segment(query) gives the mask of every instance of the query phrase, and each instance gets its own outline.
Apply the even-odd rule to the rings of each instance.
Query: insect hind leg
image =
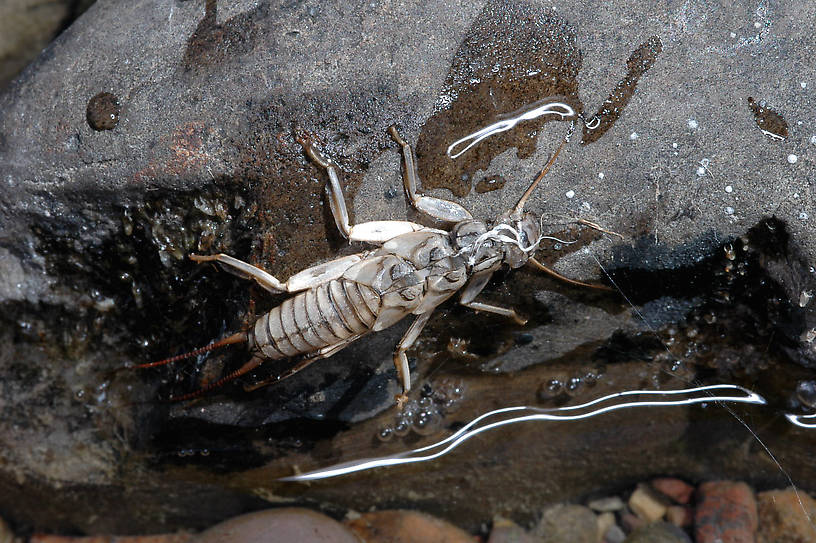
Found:
[[[329,205],[338,230],[345,238],[351,241],[360,241],[375,244],[381,244],[399,235],[425,229],[422,225],[407,221],[388,220],[384,221],[373,221],[352,225],[336,166],[332,161],[320,153],[311,141],[301,138],[298,140],[309,158],[319,166],[326,170],[329,178],[327,186]]]
[[[392,138],[402,149],[403,159],[405,168],[403,179],[405,194],[412,206],[419,211],[437,220],[450,223],[454,223],[474,218],[469,211],[457,203],[447,200],[418,194],[418,175],[411,146],[397,132],[396,127],[392,125],[388,130]]]

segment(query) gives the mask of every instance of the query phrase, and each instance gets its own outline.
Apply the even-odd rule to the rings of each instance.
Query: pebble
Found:
[[[651,486],[660,493],[668,497],[678,504],[688,504],[694,492],[695,488],[681,479],[666,477],[664,478],[656,478],[651,481]]]
[[[666,520],[672,524],[679,527],[688,527],[692,525],[694,515],[693,510],[690,506],[678,505],[673,505],[668,507],[666,514]]]
[[[639,485],[630,497],[628,504],[629,508],[639,517],[649,522],[654,522],[662,518],[666,513],[667,505],[661,496],[645,485]]]
[[[29,543],[193,543],[192,539],[193,535],[189,533],[180,533],[139,536],[68,536],[44,534],[35,534],[29,539]],[[1,539],[0,539],[0,543],[7,543]]]
[[[359,543],[356,537],[342,524],[327,516],[304,508],[293,508],[266,509],[265,510],[238,516],[211,527],[191,540],[190,543],[253,543],[259,541],[298,541],[314,543]]]
[[[594,511],[603,513],[604,512],[613,512],[618,511],[624,508],[624,503],[620,497],[616,496],[611,496],[592,500],[588,502],[587,506]]]
[[[688,535],[679,528],[671,524],[664,522],[648,524],[635,530],[625,539],[625,543],[692,543]]]
[[[603,543],[623,543],[626,538],[626,534],[620,526],[614,525],[604,534]]]
[[[697,506],[694,519],[695,529],[695,542],[700,543],[754,543],[758,520],[757,513],[757,506],[753,491],[747,484],[741,482],[725,481],[714,481],[701,484],[698,488],[697,495]]]
[[[0,543],[15,543],[15,537],[14,533],[5,521],[0,517]]]
[[[533,531],[534,534],[542,538],[545,543],[597,543],[597,523],[595,514],[587,507],[579,505],[559,504],[544,510],[540,521]]]
[[[616,526],[616,518],[613,512],[606,512],[596,517],[598,539],[601,540],[603,539],[605,534],[614,526]]]
[[[348,521],[346,524],[363,543],[405,543],[421,541],[428,543],[473,543],[474,538],[454,525],[424,513],[407,510],[385,510],[360,514],[359,518]],[[285,542],[289,539],[280,539]],[[290,541],[303,541],[295,539]]]
[[[758,505],[759,522],[758,543],[807,543],[816,541],[816,500],[806,493],[800,490],[797,495],[793,488],[782,490],[776,490],[759,493],[757,497]],[[806,516],[803,507],[810,517],[810,521]]]
[[[540,543],[541,539],[528,533],[521,527],[510,520],[500,516],[496,516],[493,520],[493,525],[487,543]]]

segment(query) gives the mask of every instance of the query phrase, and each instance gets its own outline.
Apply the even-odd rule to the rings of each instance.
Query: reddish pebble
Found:
[[[680,479],[679,478],[656,478],[651,481],[651,485],[655,490],[668,497],[677,503],[682,504],[688,504],[695,489],[693,486]]]
[[[811,543],[816,541],[816,500],[802,490],[796,491],[789,489],[764,492],[758,494],[758,505],[760,522],[758,542],[763,543]]]
[[[692,508],[690,506],[674,505],[667,508],[666,520],[672,524],[679,527],[688,527],[692,525],[694,516]]]
[[[727,481],[716,481],[701,484],[698,489],[696,514],[694,519],[696,543],[755,543],[756,532],[758,523],[757,506],[753,491],[746,483]]]
[[[647,524],[647,521],[630,512],[625,512],[621,514],[621,522],[626,532],[631,532],[638,528]]]
[[[364,513],[358,518],[349,521],[345,524],[365,543],[410,543],[414,542],[433,543],[473,543],[476,539],[452,524],[423,513],[405,510],[386,510],[374,512]]]

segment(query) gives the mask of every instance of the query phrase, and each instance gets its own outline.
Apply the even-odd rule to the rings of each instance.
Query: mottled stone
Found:
[[[625,543],[693,543],[687,534],[677,527],[671,524],[663,522],[659,522],[646,525],[635,530],[626,538]]]
[[[342,524],[327,516],[308,509],[298,508],[282,508],[255,512],[235,517],[214,526],[195,537],[190,543],[252,543],[260,541],[307,541],[315,543],[358,543],[356,537]]]
[[[563,505],[559,504],[548,508],[543,512],[542,517],[533,532],[542,538],[545,543],[595,543],[597,539],[597,523],[596,516],[589,508],[578,505]]]
[[[347,526],[365,543],[411,543],[415,541],[421,541],[429,543],[473,543],[474,538],[456,526],[430,515],[414,511],[402,510],[386,510],[366,513],[355,519],[346,522]]]
[[[705,482],[699,486],[697,492],[697,504],[694,521],[695,527],[695,537],[697,543],[754,543],[757,526],[757,506],[753,491],[748,485],[742,482],[722,481]]]
[[[816,500],[807,493],[801,490],[797,492],[791,488],[783,490],[777,490],[762,492],[757,495],[759,521],[758,538],[758,543],[811,543],[816,541]]]

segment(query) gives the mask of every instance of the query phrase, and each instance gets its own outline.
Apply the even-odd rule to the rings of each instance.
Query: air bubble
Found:
[[[381,427],[377,433],[377,437],[380,441],[385,442],[390,441],[393,437],[394,433],[394,429],[390,427]]]
[[[407,436],[411,430],[411,426],[406,420],[401,420],[394,426],[393,431],[394,435],[401,437]]]
[[[801,381],[797,384],[796,391],[796,395],[800,402],[809,408],[816,409],[816,381],[812,380],[805,381]]]

